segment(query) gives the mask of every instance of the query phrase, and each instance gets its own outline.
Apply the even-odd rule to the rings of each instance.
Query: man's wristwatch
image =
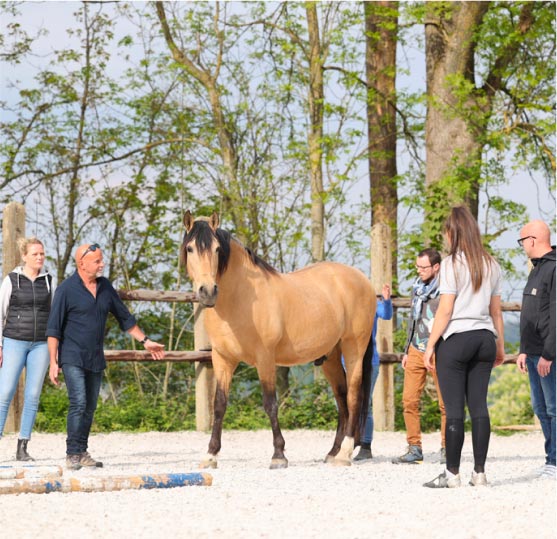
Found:
[[[149,341],[149,338],[146,334],[143,339],[143,340],[140,341],[141,344],[145,344],[148,339]]]

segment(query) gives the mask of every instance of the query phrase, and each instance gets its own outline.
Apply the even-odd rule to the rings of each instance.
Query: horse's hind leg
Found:
[[[276,393],[276,374],[274,364],[272,368],[268,367],[262,368],[258,367],[258,372],[261,383],[263,395],[263,406],[270,420],[273,436],[274,453],[271,462],[270,469],[288,468],[288,461],[284,455],[285,441],[282,435],[278,419],[278,405]]]
[[[322,367],[323,373],[330,384],[337,404],[338,416],[336,433],[333,445],[331,449],[324,459],[325,462],[329,463],[334,461],[334,457],[338,454],[345,434],[348,417],[346,376],[341,361],[339,348],[335,348],[328,356]]]
[[[213,349],[212,356],[212,360],[215,371],[216,383],[216,389],[214,403],[214,412],[212,432],[208,448],[208,453],[204,460],[200,463],[200,468],[217,468],[217,456],[221,448],[221,441],[223,421],[226,410],[230,386],[233,374],[237,365],[227,362]]]

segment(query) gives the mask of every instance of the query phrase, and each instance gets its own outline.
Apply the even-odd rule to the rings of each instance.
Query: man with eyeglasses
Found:
[[[404,371],[403,394],[403,412],[407,435],[408,448],[406,453],[391,460],[395,464],[418,464],[423,462],[420,417],[420,402],[426,381],[427,371],[423,362],[423,357],[439,301],[439,275],[441,260],[439,252],[431,248],[421,250],[416,259],[416,269],[418,273],[418,277],[413,286],[411,301],[411,312],[408,324],[408,337],[402,362]],[[439,454],[439,461],[445,464],[445,424],[446,420],[445,409],[438,383],[436,371],[432,371],[433,378],[437,392],[439,406],[441,414],[441,448]]]
[[[520,321],[520,351],[517,361],[517,367],[523,373],[528,372],[531,392],[532,407],[540,422],[545,440],[545,464],[539,471],[540,477],[556,479],[556,369],[555,365],[556,345],[556,289],[555,285],[556,267],[556,252],[550,241],[550,228],[542,221],[536,220],[528,223],[522,229],[517,243],[522,246],[532,265],[523,294]]]
[[[88,440],[101,385],[102,373],[106,366],[103,347],[106,323],[109,312],[114,315],[121,328],[144,345],[155,360],[164,359],[164,346],[149,339],[138,326],[135,318],[121,300],[109,280],[102,276],[105,264],[100,246],[94,243],[79,246],[75,252],[76,272],[59,285],[54,296],[46,330],[50,360],[49,378],[55,385],[59,386],[58,375],[63,370],[69,401],[67,420],[66,465],[70,470],[77,470],[84,466],[93,467],[103,467],[102,462],[93,459],[88,451]]]

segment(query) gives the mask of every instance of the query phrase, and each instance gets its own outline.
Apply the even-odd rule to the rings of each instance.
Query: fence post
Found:
[[[216,389],[216,382],[213,367],[211,363],[203,362],[195,362],[195,376],[196,374],[195,388],[196,402],[195,400],[196,418],[196,430],[201,431],[208,431],[212,428],[212,424],[214,408],[214,397]],[[203,350],[211,350],[211,344],[204,326],[204,316],[205,310],[198,302],[194,306],[194,347],[196,351]]]
[[[373,226],[371,232],[371,282],[377,294],[381,293],[383,283],[392,284],[392,259],[391,230],[388,225],[380,223]],[[374,428],[379,431],[394,431],[395,408],[394,401],[394,363],[380,364],[379,374],[373,396],[373,406]],[[387,321],[379,319],[376,336],[376,344],[379,353],[393,352],[393,321]]]
[[[3,245],[3,278],[7,276],[20,262],[20,255],[17,246],[17,240],[21,237],[25,237],[25,207],[21,204],[17,202],[10,202],[5,207],[3,211],[2,229]],[[8,413],[5,425],[5,432],[15,432],[19,427],[23,406],[25,378],[25,373],[22,372],[11,404]]]

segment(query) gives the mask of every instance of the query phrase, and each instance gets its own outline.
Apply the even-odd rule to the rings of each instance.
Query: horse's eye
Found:
[[[186,249],[187,252],[189,253],[193,253],[193,249],[189,244]]]

